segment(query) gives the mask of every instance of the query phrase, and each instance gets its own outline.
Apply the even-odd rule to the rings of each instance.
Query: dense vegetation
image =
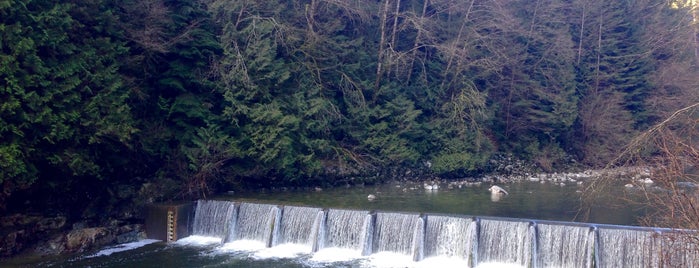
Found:
[[[537,163],[544,170],[554,170],[571,160],[591,166],[603,165],[617,155],[629,138],[679,108],[699,101],[697,25],[690,2],[659,0],[617,1],[591,0],[482,1],[468,0],[306,0],[302,1],[204,0],[100,0],[90,1],[0,0],[0,207],[30,199],[36,204],[56,202],[82,207],[87,199],[111,204],[153,184],[184,196],[200,196],[222,184],[301,185],[336,182],[344,176],[381,171],[385,166],[428,167],[438,176],[455,177],[486,169],[491,154],[510,153]]]

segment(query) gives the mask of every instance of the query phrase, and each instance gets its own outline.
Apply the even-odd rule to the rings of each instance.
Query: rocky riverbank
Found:
[[[121,205],[106,207],[92,205],[82,213],[82,218],[72,221],[65,216],[15,213],[7,216],[0,217],[0,258],[7,258],[22,253],[38,255],[42,256],[84,252],[115,244],[137,241],[146,237],[143,218],[138,210],[142,210],[147,204],[164,200],[163,194],[177,182],[165,180],[159,185],[150,183],[139,186],[119,186],[114,193]],[[440,176],[431,172],[429,161],[417,167],[394,167],[365,169],[355,168],[336,169],[330,168],[325,171],[333,177],[332,184],[305,185],[300,187],[320,188],[359,185],[392,182],[410,182],[416,185],[439,185],[439,187],[457,187],[478,183],[503,184],[524,181],[537,181],[563,184],[568,183],[578,183],[599,177],[632,178],[647,174],[647,170],[641,169],[623,168],[611,170],[581,170],[572,162],[567,172],[545,173],[534,164],[506,155],[492,157],[487,169],[464,177]],[[287,186],[275,186],[282,189]]]
[[[5,258],[22,253],[39,255],[43,256],[82,252],[99,248],[109,245],[131,242],[146,238],[143,224],[133,224],[116,221],[102,226],[90,226],[84,222],[80,222],[69,225],[65,216],[50,216],[14,214],[0,218],[0,228],[2,232],[0,238],[0,257]]]
[[[148,182],[139,186],[129,185],[115,185],[115,190],[104,196],[90,200],[85,200],[82,208],[78,210],[57,203],[51,208],[35,204],[27,205],[24,210],[15,209],[6,215],[0,217],[0,259],[9,258],[20,254],[44,256],[77,253],[98,249],[110,245],[137,241],[146,237],[144,223],[143,211],[146,205],[162,198],[164,191],[160,187]]]

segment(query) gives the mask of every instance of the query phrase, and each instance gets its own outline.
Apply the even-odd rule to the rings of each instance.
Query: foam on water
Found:
[[[219,237],[212,237],[206,236],[193,235],[178,240],[173,244],[184,246],[205,246],[217,244],[220,244],[222,239]]]
[[[83,258],[91,258],[101,256],[108,256],[114,253],[126,251],[142,247],[152,243],[161,242],[160,240],[150,239],[147,239],[134,242],[121,244],[114,246],[106,248],[94,254],[87,256]]]
[[[415,267],[416,263],[412,260],[412,256],[404,254],[393,252],[383,251],[385,252],[380,252],[370,255],[366,262],[369,267],[383,268],[396,267]]]
[[[309,261],[314,262],[321,263],[344,262],[351,261],[357,259],[363,258],[360,250],[350,249],[346,248],[331,247],[322,249],[313,254]]]
[[[295,258],[305,254],[310,254],[311,250],[309,246],[300,244],[286,243],[288,244],[282,244],[269,248],[265,248],[256,252],[252,257],[256,259],[281,258]]]
[[[427,258],[417,262],[412,260],[412,256],[393,252],[382,252],[370,255],[368,259],[364,262],[365,266],[370,267],[382,268],[399,267],[429,268],[438,267],[442,268],[455,267],[470,267],[469,263],[462,258],[454,257],[440,256]],[[490,266],[494,268],[499,266]],[[506,267],[514,267],[512,266],[503,266]]]
[[[485,262],[487,263],[482,263],[475,267],[478,268],[523,268],[526,267],[521,265],[509,263],[493,262]]]
[[[432,267],[439,267],[443,268],[450,267],[471,267],[468,261],[460,257],[438,256],[433,257],[429,257],[422,260],[416,263],[416,267],[423,267],[427,268]]]
[[[244,239],[242,240],[238,240],[231,242],[226,243],[216,249],[217,252],[224,253],[240,251],[257,251],[262,250],[266,248],[265,242],[254,240]]]

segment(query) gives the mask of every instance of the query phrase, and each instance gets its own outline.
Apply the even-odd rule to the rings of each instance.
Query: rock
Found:
[[[690,188],[695,188],[699,187],[696,183],[690,182],[678,182],[675,184],[679,187]]]
[[[50,255],[57,255],[66,252],[66,238],[65,234],[58,234],[53,236],[49,239],[45,241],[39,242],[34,248],[34,252],[39,255],[43,256]]]
[[[143,228],[142,224],[133,224],[131,225],[127,225],[119,227],[116,232],[117,234],[116,239],[116,243],[120,244],[138,241],[147,238]]]
[[[0,227],[14,227],[28,225],[32,224],[42,219],[38,216],[33,216],[17,213],[19,214],[16,214],[0,218]]]
[[[76,230],[81,229],[87,228],[88,225],[87,222],[83,221],[79,221],[81,222],[76,222],[72,224],[72,229]]]
[[[62,228],[65,227],[67,219],[65,218],[67,217],[59,216],[58,217],[48,218],[44,218],[38,221],[36,224],[37,231],[57,230]]]
[[[92,228],[86,228],[82,229],[74,230],[70,232],[66,235],[66,250],[73,252],[80,252],[89,249],[94,248],[113,243],[115,240],[115,236],[107,228],[101,227],[96,227]]]
[[[17,254],[34,246],[39,241],[44,240],[54,232],[58,232],[65,227],[67,219],[63,216],[51,217],[44,217],[21,214],[12,215],[0,218],[0,227],[2,227],[0,239],[0,257],[9,257]]]
[[[11,256],[21,251],[24,247],[25,242],[28,236],[25,230],[21,230],[17,231],[11,232],[0,239],[0,256],[5,257]]]

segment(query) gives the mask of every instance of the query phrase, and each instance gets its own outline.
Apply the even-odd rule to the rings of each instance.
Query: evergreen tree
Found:
[[[583,144],[580,149],[586,162],[592,164],[604,164],[619,152],[619,145],[625,142],[635,130],[634,126],[643,122],[643,99],[651,85],[645,80],[650,67],[641,55],[645,51],[638,39],[638,25],[636,19],[627,15],[632,14],[637,7],[625,2],[597,2],[587,11],[586,30],[581,31],[580,40],[582,50],[577,69],[578,93],[581,100],[580,106],[579,131]]]
[[[137,168],[141,173],[176,179],[187,185],[186,193],[197,195],[207,192],[207,181],[214,179],[214,173],[206,172],[203,166],[215,164],[218,169],[232,151],[208,148],[224,141],[228,142],[225,126],[221,126],[219,115],[224,106],[212,78],[212,65],[222,50],[216,36],[217,30],[212,21],[205,5],[198,1],[134,1],[118,2],[121,8],[121,25],[130,49],[129,57],[122,70],[128,78],[130,90],[136,93],[130,100],[138,119],[137,124],[141,131],[137,134],[138,153]],[[195,160],[196,156],[212,150],[219,152],[213,163],[200,163],[206,159]],[[202,143],[211,140],[214,144]]]
[[[0,5],[0,27],[2,35],[0,47],[2,51],[0,63],[2,114],[0,134],[0,151],[2,170],[0,174],[3,190],[0,200],[18,190],[36,183],[39,187],[54,193],[50,196],[68,198],[62,203],[69,203],[89,195],[90,186],[125,171],[123,156],[131,150],[131,139],[136,131],[127,101],[130,94],[124,87],[118,72],[119,63],[126,51],[124,44],[112,39],[110,35],[114,29],[114,18],[103,2],[81,3],[76,2],[56,3],[49,1],[3,1]],[[74,194],[61,196],[64,191]],[[52,192],[59,187],[62,191]]]

